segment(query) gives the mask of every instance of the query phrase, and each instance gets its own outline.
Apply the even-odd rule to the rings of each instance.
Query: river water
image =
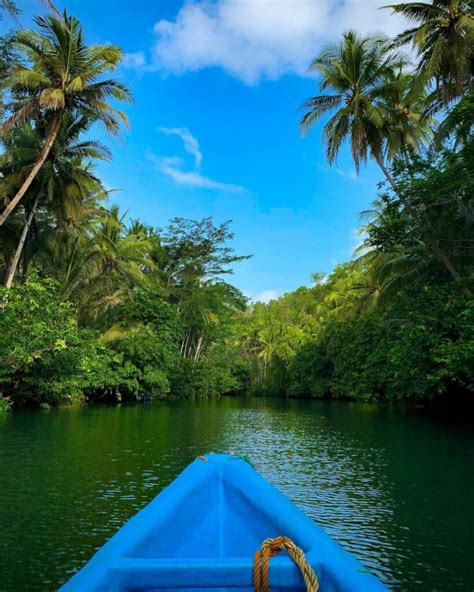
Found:
[[[146,504],[197,455],[207,451],[233,450],[250,456],[255,467],[395,591],[472,591],[474,587],[474,483],[473,459],[474,443],[472,425],[463,420],[383,409],[369,405],[341,402],[224,398],[218,401],[172,402],[125,406],[14,412],[0,421],[0,592],[53,591],[78,568],[131,516]]]

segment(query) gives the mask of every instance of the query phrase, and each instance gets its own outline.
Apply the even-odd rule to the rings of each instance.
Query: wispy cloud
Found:
[[[357,175],[356,171],[352,168],[342,168],[334,166],[332,167],[325,165],[317,163],[316,166],[318,170],[325,174],[336,174],[342,177],[356,182],[360,182],[362,178]]]
[[[240,185],[221,182],[203,175],[200,171],[203,157],[198,140],[191,134],[187,128],[171,128],[163,127],[159,130],[166,135],[176,135],[182,139],[184,150],[194,158],[194,170],[186,170],[184,160],[177,156],[158,156],[154,154],[149,154],[149,159],[155,166],[158,171],[171,179],[178,185],[218,190],[230,193],[241,193],[245,191],[244,187]]]
[[[200,148],[198,140],[191,134],[187,128],[173,128],[161,127],[160,130],[163,133],[167,135],[175,135],[181,138],[183,142],[185,151],[194,156],[196,169],[200,169],[203,157]]]
[[[355,170],[351,169],[347,170],[339,168],[335,168],[333,169],[329,169],[332,170],[340,176],[354,181],[359,181],[360,179]]]
[[[204,176],[197,171],[189,171],[183,170],[183,164],[181,159],[176,157],[159,157],[155,155],[150,155],[150,159],[155,165],[158,171],[172,179],[177,184],[192,187],[198,187],[219,190],[234,193],[240,193],[245,191],[245,188],[239,185],[223,183]]]
[[[219,67],[249,85],[256,84],[262,79],[276,79],[287,73],[305,75],[307,66],[324,44],[337,38],[342,31],[351,28],[363,32],[383,31],[390,36],[407,28],[407,21],[399,15],[391,15],[389,10],[379,10],[386,0],[280,0],[269,4],[261,0],[196,0],[184,2],[174,19],[158,21],[153,28],[155,37],[146,64],[142,62],[140,52],[128,63],[129,67],[170,72],[178,74],[210,67]]]

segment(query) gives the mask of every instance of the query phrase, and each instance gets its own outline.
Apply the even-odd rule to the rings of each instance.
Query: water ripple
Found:
[[[249,456],[257,467],[270,480],[395,591],[469,591],[474,585],[473,561],[474,481],[472,469],[473,431],[448,422],[380,410],[371,406],[340,403],[224,399],[218,401],[58,410],[46,415],[20,411],[0,424],[0,589],[4,592],[53,590],[81,565],[130,517],[159,492],[197,455],[210,450],[234,450]]]

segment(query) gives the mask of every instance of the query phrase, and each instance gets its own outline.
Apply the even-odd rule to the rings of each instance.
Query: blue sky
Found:
[[[112,198],[133,216],[162,228],[171,217],[199,218],[212,215],[217,223],[231,218],[236,252],[254,256],[236,267],[233,281],[247,296],[264,300],[309,283],[313,271],[329,272],[335,264],[348,260],[357,241],[358,214],[372,202],[381,174],[370,164],[357,178],[347,152],[343,152],[336,167],[329,168],[325,160],[319,125],[303,140],[298,129],[301,102],[316,92],[316,81],[305,74],[307,64],[323,45],[338,38],[342,30],[353,27],[363,31],[398,32],[405,24],[378,8],[384,0],[197,0],[183,3],[177,0],[56,0],[57,7],[65,7],[83,22],[88,43],[114,42],[125,51],[125,62],[116,75],[132,89],[135,103],[125,107],[132,126],[118,139],[112,139],[98,128],[100,139],[112,147],[114,159],[100,166],[100,174],[109,188],[119,189]],[[45,9],[37,0],[19,1],[21,25],[30,26],[30,16]]]

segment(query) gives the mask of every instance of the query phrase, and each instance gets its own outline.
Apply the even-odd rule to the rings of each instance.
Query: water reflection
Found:
[[[474,582],[474,570],[468,556],[474,547],[472,498],[474,483],[471,468],[472,434],[466,427],[360,404],[317,402],[224,399],[220,401],[174,402],[144,406],[98,407],[45,413],[18,412],[0,424],[0,529],[0,587],[1,591],[51,590],[84,563],[124,521],[144,505],[197,455],[209,450],[236,450],[251,457],[257,468],[394,590],[471,590]]]

